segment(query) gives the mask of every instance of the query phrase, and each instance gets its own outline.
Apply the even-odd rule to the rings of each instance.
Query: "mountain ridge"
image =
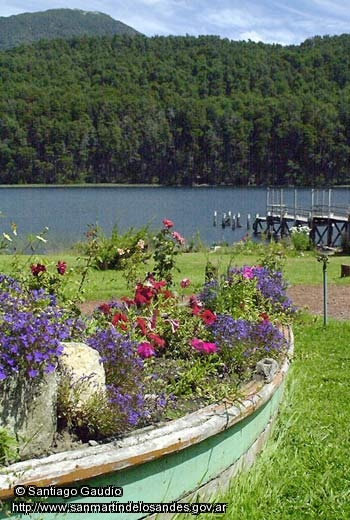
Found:
[[[101,36],[126,35],[130,36],[142,34],[131,27],[118,20],[113,19],[111,16],[98,11],[88,11],[77,9],[60,8],[30,13],[22,13],[5,17],[0,17],[0,50],[7,50],[22,45],[30,44],[43,39],[47,40],[56,39],[65,39],[77,36]]]

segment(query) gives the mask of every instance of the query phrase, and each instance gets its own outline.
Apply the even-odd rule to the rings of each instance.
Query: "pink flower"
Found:
[[[215,343],[208,342],[204,342],[204,341],[197,338],[193,338],[190,343],[191,347],[195,349],[200,352],[203,352],[207,354],[213,353],[217,351],[217,347]]]
[[[167,219],[163,219],[162,224],[163,222],[164,227],[168,229],[172,228],[174,225],[174,224],[171,220]]]
[[[172,236],[181,246],[185,244],[185,239],[177,231],[173,231],[175,232],[172,232]]]
[[[172,333],[175,334],[180,325],[180,324],[179,320],[173,319],[165,319],[164,322],[169,323],[171,327]]]
[[[191,283],[189,279],[187,278],[185,278],[181,280],[180,284],[181,288],[187,288]]]
[[[242,274],[243,278],[248,279],[252,279],[254,275],[253,270],[251,267],[245,266],[242,270]]]
[[[197,338],[193,338],[190,342],[191,347],[199,351],[201,350],[202,345],[203,341]]]
[[[137,352],[141,358],[142,357],[144,359],[152,356],[155,355],[155,351],[153,346],[151,343],[145,342],[143,342],[138,345]]]
[[[63,261],[58,261],[56,266],[57,270],[57,271],[60,275],[64,275],[66,271],[67,267],[67,263]]]

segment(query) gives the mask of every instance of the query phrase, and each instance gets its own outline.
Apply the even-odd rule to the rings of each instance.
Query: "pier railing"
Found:
[[[277,204],[267,204],[267,214],[269,215],[298,220],[298,219],[306,221],[315,217],[324,218],[330,217],[337,218],[342,220],[350,218],[350,210],[349,206],[339,206],[335,205],[330,207],[328,205],[316,204],[309,208],[301,208]]]

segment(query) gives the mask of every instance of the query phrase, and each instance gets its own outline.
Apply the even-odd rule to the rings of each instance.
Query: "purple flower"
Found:
[[[63,352],[61,342],[69,337],[73,321],[67,322],[63,310],[56,306],[54,300],[43,289],[31,291],[23,290],[17,282],[6,276],[0,274],[0,363],[1,371],[0,380],[15,372],[32,378],[52,369],[56,362],[57,357]]]
[[[129,338],[128,334],[122,334],[116,330],[112,325],[105,329],[100,329],[88,337],[86,341],[89,346],[97,350],[100,355],[100,359],[104,364],[105,369],[109,403],[113,409],[113,415],[115,418],[115,426],[117,432],[120,429],[125,429],[125,425],[135,426],[147,414],[143,392],[143,386],[142,375],[143,363],[137,352],[137,343]]]

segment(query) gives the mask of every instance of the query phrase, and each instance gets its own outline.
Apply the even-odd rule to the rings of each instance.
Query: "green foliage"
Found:
[[[292,227],[290,231],[292,232],[290,236],[292,245],[296,251],[301,252],[306,251],[310,251],[312,248],[312,243],[310,239],[310,229],[306,226],[302,226],[298,227]]]
[[[5,428],[0,427],[0,466],[11,462],[16,459],[17,455],[17,443],[15,439],[7,432]]]
[[[202,399],[206,402],[211,401],[218,401],[225,398],[233,399],[238,393],[238,376],[236,381],[234,377],[224,379],[224,365],[218,356],[214,354],[208,357],[194,356],[189,360],[178,360],[176,371],[167,383],[167,391],[172,395],[183,398],[190,398],[194,396],[198,399]],[[213,385],[213,379],[216,379],[216,385]]]
[[[259,265],[273,271],[282,271],[286,260],[286,253],[285,248],[283,243],[279,241],[271,241],[264,247],[263,247],[258,260]]]

